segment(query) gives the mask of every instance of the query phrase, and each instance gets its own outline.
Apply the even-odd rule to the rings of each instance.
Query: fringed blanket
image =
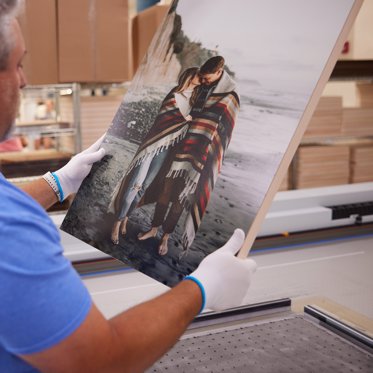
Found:
[[[180,196],[180,200],[188,199],[189,196],[193,195],[191,206],[186,217],[184,233],[182,237],[183,246],[186,251],[189,248],[193,241],[207,206],[211,193],[213,190],[222,166],[223,157],[231,139],[237,113],[239,109],[239,98],[235,92],[231,92],[227,94],[212,94],[206,103],[205,108],[191,123],[190,128],[185,138],[182,143],[181,150],[177,155],[170,169],[169,176],[175,176],[181,173],[185,175],[186,185]]]
[[[160,110],[153,125],[145,137],[138,149],[127,171],[127,175],[131,172],[133,168],[141,164],[144,159],[148,157],[152,157],[164,150],[174,145],[184,138],[188,128],[187,123],[176,104],[174,93],[171,91],[162,103]]]
[[[126,190],[128,182],[131,178],[133,169],[138,166],[141,166],[142,162],[149,157],[153,157],[163,151],[173,146],[182,140],[186,135],[188,127],[188,123],[183,116],[177,106],[173,90],[166,97],[162,103],[158,114],[152,126],[139,147],[124,176],[119,182],[114,190],[108,210],[116,215],[120,211],[123,195]]]

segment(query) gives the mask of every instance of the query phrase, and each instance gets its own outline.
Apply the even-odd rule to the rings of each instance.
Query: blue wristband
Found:
[[[51,173],[55,180],[57,184],[60,195],[60,202],[63,202],[64,198],[64,194],[58,177],[55,173],[51,172],[53,173]]]
[[[202,304],[201,308],[199,312],[200,313],[202,312],[205,306],[206,302],[206,295],[204,287],[200,281],[196,278],[192,276],[187,276],[183,279],[186,280],[190,280],[196,283],[200,289],[202,297]]]

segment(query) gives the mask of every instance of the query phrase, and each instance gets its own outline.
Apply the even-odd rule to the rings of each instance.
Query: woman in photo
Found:
[[[119,244],[119,234],[124,236],[127,231],[127,227],[128,217],[138,204],[148,187],[153,181],[166,160],[171,149],[182,140],[187,132],[188,127],[188,123],[192,118],[189,113],[195,99],[196,89],[200,84],[199,67],[192,67],[185,70],[179,77],[178,85],[172,89],[163,101],[155,121],[135,155],[125,176],[118,185],[114,193],[109,209],[114,212],[117,218],[112,228],[111,239],[114,244]]]

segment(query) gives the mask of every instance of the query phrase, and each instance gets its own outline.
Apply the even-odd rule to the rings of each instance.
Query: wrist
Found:
[[[60,183],[58,177],[54,173],[48,172],[47,173],[42,176],[42,177],[47,183],[51,188],[57,197],[58,201],[61,202],[64,200],[64,194]]]
[[[60,180],[57,174],[53,172],[51,173],[55,180],[58,188],[60,200],[60,202],[63,202],[64,198],[65,200],[65,195],[63,190],[61,184]]]
[[[199,287],[201,294],[201,306],[199,311],[199,315],[204,309],[206,304],[206,294],[205,289],[202,283],[196,277],[189,275],[184,278],[184,281],[192,281]]]

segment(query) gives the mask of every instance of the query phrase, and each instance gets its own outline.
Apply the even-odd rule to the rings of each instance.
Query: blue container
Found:
[[[158,3],[160,1],[158,0],[137,0],[137,12],[141,12],[141,11]]]

